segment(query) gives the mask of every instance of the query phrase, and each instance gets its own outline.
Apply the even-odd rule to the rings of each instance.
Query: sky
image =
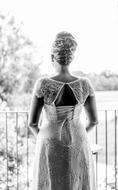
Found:
[[[78,46],[73,63],[71,65],[71,70],[80,70],[87,73],[92,72],[100,73],[104,70],[109,70],[113,71],[118,72],[118,0],[4,0],[0,0],[0,11],[9,12],[16,17],[18,21],[23,23],[22,25],[22,29],[25,34],[31,38],[40,50],[40,54],[42,54],[43,58],[42,72],[50,73],[54,71],[50,63],[50,53],[51,45],[57,33],[64,30],[72,33],[76,40],[78,44]]]

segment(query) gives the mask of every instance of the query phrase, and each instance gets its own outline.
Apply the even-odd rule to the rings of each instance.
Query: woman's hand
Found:
[[[91,130],[94,126],[98,124],[98,122],[94,122],[92,123],[93,122],[89,123],[86,127],[86,131],[88,132],[91,131]]]
[[[39,129],[37,125],[29,124],[29,128],[30,128],[35,137],[37,137],[38,133],[39,133]]]

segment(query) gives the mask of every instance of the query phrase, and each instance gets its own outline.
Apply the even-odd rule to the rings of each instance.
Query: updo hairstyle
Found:
[[[77,47],[77,43],[71,33],[69,33],[64,31],[59,33],[56,36],[56,38],[52,46],[52,52],[51,52],[57,62],[61,65],[69,65],[71,62],[73,58],[73,55]]]

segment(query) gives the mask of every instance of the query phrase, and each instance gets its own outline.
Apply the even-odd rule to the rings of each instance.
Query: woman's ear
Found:
[[[53,63],[54,61],[54,54],[51,54],[51,59]]]

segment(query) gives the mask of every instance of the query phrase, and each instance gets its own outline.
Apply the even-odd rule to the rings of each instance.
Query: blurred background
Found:
[[[78,46],[75,57],[70,69],[72,73],[77,76],[87,76],[90,80],[95,90],[99,120],[99,124],[89,133],[90,142],[98,144],[102,147],[101,151],[95,155],[96,182],[99,190],[110,189],[118,189],[117,181],[118,175],[117,154],[118,150],[117,141],[117,119],[118,115],[117,111],[118,107],[118,0],[82,0],[84,1],[78,0],[61,0],[59,1],[55,0],[45,1],[37,0],[23,1],[9,0],[0,1],[0,164],[2,169],[0,172],[0,190],[30,189],[32,179],[31,175],[32,171],[32,162],[34,154],[35,139],[27,127],[28,112],[29,108],[34,84],[37,79],[42,76],[50,76],[54,74],[54,70],[52,66],[50,54],[51,52],[51,46],[56,34],[61,31],[66,31],[71,32],[76,39]]]

